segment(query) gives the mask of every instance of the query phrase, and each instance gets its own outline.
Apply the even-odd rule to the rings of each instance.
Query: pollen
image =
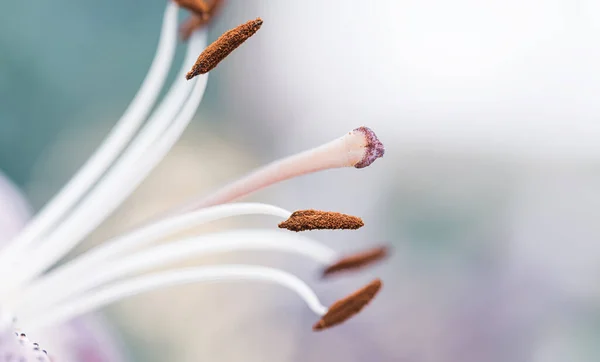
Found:
[[[380,279],[375,279],[369,284],[347,297],[336,302],[329,308],[327,313],[313,326],[313,331],[321,331],[340,324],[344,322],[360,312],[364,307],[372,301],[382,287],[382,283]]]
[[[297,232],[312,230],[336,230],[349,229],[353,230],[361,228],[364,224],[363,220],[359,217],[336,212],[314,210],[301,210],[293,212],[291,216],[286,220],[278,225],[280,229],[282,228]]]
[[[261,18],[257,18],[239,26],[226,32],[204,50],[198,57],[196,62],[186,76],[188,80],[200,74],[204,74],[215,68],[219,63],[238,47],[259,30],[263,22]]]
[[[327,277],[334,274],[344,271],[360,269],[377,262],[387,257],[389,253],[389,248],[386,246],[380,246],[375,248],[344,257],[323,270],[323,277]]]

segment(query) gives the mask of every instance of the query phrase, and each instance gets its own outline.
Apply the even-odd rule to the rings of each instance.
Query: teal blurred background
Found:
[[[72,163],[82,163],[104,137],[127,106],[145,76],[155,51],[164,3],[158,2],[150,3],[138,1],[124,2],[104,2],[96,7],[90,2],[66,1],[52,2],[36,1],[28,5],[17,2],[6,2],[2,4],[1,44],[2,110],[1,168],[19,185],[26,186],[35,180],[35,170],[41,158],[63,138],[76,138],[79,132],[87,132],[94,142],[81,142]],[[203,105],[204,111],[217,109],[214,83],[206,94],[207,99],[213,99]],[[64,169],[63,181],[75,170],[75,164],[71,170]],[[179,45],[177,61],[181,61],[183,45]],[[46,199],[41,195],[37,206]]]
[[[600,122],[600,45],[600,7],[593,1],[412,1],[229,1],[210,30],[210,40],[236,25],[261,15],[265,22],[261,31],[211,73],[207,92],[194,120],[178,145],[128,201],[79,249],[78,253],[191,196],[208,191],[271,160],[323,143],[363,124],[373,128],[387,147],[385,157],[366,170],[333,170],[282,183],[248,198],[292,209],[329,209],[363,216],[368,226],[355,233],[316,233],[316,238],[341,251],[354,250],[383,242],[392,243],[395,255],[387,263],[361,274],[327,284],[314,280],[314,264],[277,255],[226,255],[186,264],[252,261],[285,268],[307,280],[330,303],[378,275],[385,281],[384,292],[359,319],[319,336],[309,331],[314,318],[295,297],[268,286],[189,286],[137,296],[104,310],[127,354],[135,361],[320,361],[511,362],[598,361],[600,357],[600,242]],[[0,3],[0,170],[21,188],[35,211],[47,202],[97,147],[125,109],[147,72],[157,43],[165,1],[34,1]],[[272,220],[253,218],[216,223],[200,232],[243,226],[272,226]],[[179,45],[170,80],[182,60],[184,44]]]

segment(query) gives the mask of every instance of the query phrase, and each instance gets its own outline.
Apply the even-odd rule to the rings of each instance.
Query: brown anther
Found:
[[[258,31],[263,23],[262,19],[257,18],[228,31],[219,37],[216,41],[211,44],[201,53],[196,62],[186,76],[188,80],[200,74],[204,74],[215,68],[220,62],[244,42]]]
[[[352,229],[358,229],[365,225],[361,218],[355,216],[334,212],[314,210],[310,210],[301,210],[293,212],[291,216],[286,220],[278,225],[279,227],[298,232],[302,231],[327,229],[329,230]]]
[[[389,252],[389,248],[386,246],[382,246],[374,248],[362,252],[347,256],[339,260],[335,263],[329,266],[323,270],[323,277],[327,277],[331,275],[339,272],[362,268],[379,261],[388,256]]]
[[[375,279],[369,284],[347,297],[336,302],[329,308],[327,312],[313,327],[313,331],[319,331],[341,324],[361,311],[376,295],[382,287],[382,283],[380,279]]]
[[[212,0],[208,6],[204,5],[208,9],[204,12],[199,13],[194,11],[181,25],[179,30],[181,39],[184,40],[188,40],[192,33],[196,30],[204,26],[213,20],[220,10],[224,2],[223,0]],[[184,6],[181,3],[180,6]]]

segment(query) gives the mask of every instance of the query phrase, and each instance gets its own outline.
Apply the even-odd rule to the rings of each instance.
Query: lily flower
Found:
[[[144,82],[125,113],[99,148],[64,187],[0,252],[0,358],[22,361],[50,361],[46,351],[27,337],[23,332],[33,335],[130,296],[176,285],[203,282],[255,281],[279,285],[295,292],[315,315],[314,330],[321,331],[344,322],[365,307],[381,289],[382,281],[377,279],[329,307],[323,305],[314,291],[306,282],[283,270],[256,265],[232,265],[200,266],[153,273],[152,269],[168,265],[193,256],[244,250],[261,250],[296,254],[313,259],[326,275],[362,267],[386,256],[385,249],[362,251],[350,256],[344,255],[298,232],[319,229],[356,229],[365,225],[360,218],[335,212],[312,210],[289,211],[273,205],[231,202],[265,187],[294,177],[332,168],[350,167],[362,169],[384,155],[384,147],[372,130],[363,126],[323,145],[275,161],[197,200],[192,201],[129,232],[115,237],[69,262],[57,266],[63,259],[121,205],[171,149],[193,117],[203,96],[210,70],[256,32],[263,23],[259,17],[228,31],[208,47],[206,29],[196,29],[190,36],[186,55],[178,76],[162,101],[155,106],[173,60],[177,38],[177,16],[180,5],[170,1],[166,7],[159,43],[154,60]],[[224,218],[252,214],[268,215],[280,219],[279,228],[288,230],[248,229],[204,234],[155,246],[151,244],[180,231]]]

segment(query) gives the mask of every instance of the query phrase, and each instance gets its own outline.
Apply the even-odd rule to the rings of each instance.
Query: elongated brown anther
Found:
[[[207,7],[206,12],[199,13],[194,11],[181,25],[179,30],[180,34],[180,38],[185,41],[188,40],[192,33],[196,30],[204,26],[213,20],[219,12],[222,7],[224,0],[213,0]]]
[[[293,212],[291,216],[286,220],[278,225],[279,227],[298,232],[302,231],[327,229],[331,230],[350,229],[358,229],[365,225],[361,218],[355,216],[334,212],[314,210],[310,210],[301,210]]]
[[[384,259],[389,253],[389,248],[386,246],[380,246],[365,251],[347,256],[339,260],[335,263],[329,266],[323,270],[323,277],[327,277],[340,272],[363,268],[369,265]]]
[[[210,45],[201,53],[196,62],[186,76],[188,80],[200,74],[204,74],[215,68],[218,64],[220,62],[244,42],[258,31],[263,23],[262,19],[258,18],[248,22],[226,32],[214,42]]]
[[[319,331],[341,324],[361,311],[376,295],[382,287],[382,283],[380,279],[375,279],[369,284],[347,297],[334,303],[328,310],[328,311],[313,327],[313,331]]]

